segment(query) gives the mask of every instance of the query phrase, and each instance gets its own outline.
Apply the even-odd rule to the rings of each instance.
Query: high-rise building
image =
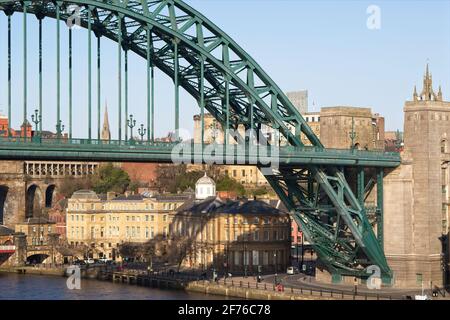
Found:
[[[287,92],[286,94],[289,99],[301,114],[308,112],[308,91],[306,90],[300,90],[302,91]]]

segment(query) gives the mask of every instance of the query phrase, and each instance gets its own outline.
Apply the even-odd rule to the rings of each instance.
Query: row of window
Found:
[[[289,235],[286,235],[283,229],[280,233],[277,229],[272,231],[272,238],[270,231],[266,230],[262,232],[257,230],[249,233],[247,232],[239,232],[236,228],[233,233],[233,241],[262,241],[260,240],[269,241],[289,240]],[[225,233],[225,240],[227,241],[231,240],[230,237],[230,231],[228,228]],[[261,232],[263,237],[261,239]]]
[[[312,116],[310,119],[310,117],[307,116],[305,119],[307,123],[308,122],[316,122],[316,118],[318,123],[319,121],[320,123],[320,117],[315,118],[317,117]],[[311,119],[311,121],[309,120]]]
[[[153,203],[140,204],[138,203],[125,203],[127,204],[121,203],[110,203],[106,204],[102,204],[102,210],[122,210],[126,211],[137,210],[155,210],[155,207]],[[84,210],[95,210],[95,203],[70,203],[69,206],[69,210],[77,211]],[[176,210],[181,204],[177,203],[163,203],[163,210]]]
[[[273,218],[271,219],[267,217],[261,219],[258,217],[253,217],[252,219],[245,217],[241,219],[238,218],[240,217],[233,217],[233,224],[241,224],[241,223],[245,225],[250,224],[251,219],[251,223],[256,225],[260,224],[261,220],[263,224],[267,225],[271,223],[277,224],[278,223],[287,223],[289,222],[289,218]],[[225,220],[225,224],[230,224],[230,218],[226,218]]]
[[[141,227],[130,226],[126,226],[126,238],[141,238]],[[73,225],[70,229],[71,238],[85,238],[85,227],[73,227]],[[103,238],[105,233],[103,227],[101,228],[99,234],[95,228],[96,227],[91,227],[90,233],[90,237],[93,239],[99,238]],[[155,235],[154,226],[150,227],[143,227],[144,235],[145,239],[153,239]],[[116,237],[120,236],[120,228],[117,226],[110,226],[108,229],[108,237]],[[163,236],[164,238],[168,236],[168,227],[163,227]]]
[[[84,215],[75,215],[71,214],[70,218],[72,222],[84,222]],[[142,221],[140,216],[131,216],[127,215],[126,217],[126,221],[138,222]],[[153,215],[145,215],[145,217],[143,217],[143,221],[150,222],[154,222],[155,220],[155,216]],[[115,222],[119,221],[120,216],[115,216],[109,215],[107,219],[111,222]],[[91,214],[90,219],[91,223],[96,221],[96,216]],[[163,222],[167,222],[168,221],[168,217],[167,215],[163,215]],[[105,221],[104,215],[97,219],[101,222]]]

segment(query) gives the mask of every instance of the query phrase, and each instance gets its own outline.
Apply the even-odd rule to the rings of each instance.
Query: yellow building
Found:
[[[97,195],[94,191],[86,190],[81,190],[74,193],[68,202],[66,222],[67,226],[67,240],[69,245],[77,247],[85,246],[89,248],[88,255],[93,258],[105,257],[114,260],[121,259],[118,253],[118,248],[121,244],[130,242],[135,243],[145,243],[160,235],[164,238],[169,237],[169,227],[176,210],[191,196],[186,194],[178,195],[159,195],[147,198],[140,195],[123,195],[117,196],[111,192],[106,195]]]
[[[56,235],[56,224],[44,218],[28,218],[25,222],[16,224],[15,227],[15,232],[24,234],[26,237],[27,246],[43,246],[47,245],[51,242],[50,239],[52,235]]]

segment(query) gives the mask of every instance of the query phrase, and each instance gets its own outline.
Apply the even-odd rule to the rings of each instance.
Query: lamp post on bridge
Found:
[[[352,128],[349,134],[349,136],[351,140],[351,150],[354,150],[355,148],[355,140],[357,137],[357,135],[354,129],[354,117],[352,117]]]
[[[130,129],[130,141],[131,141],[135,140],[133,138],[133,129],[136,125],[136,121],[137,120],[133,119],[133,115],[131,114],[130,113],[129,119],[127,121],[127,125]]]
[[[40,131],[39,133],[38,128],[39,122],[40,124],[42,120],[42,116],[39,114],[39,110],[37,109],[36,108],[33,115],[31,115],[32,122],[35,124],[35,131],[37,137],[41,136],[40,135]]]
[[[64,130],[64,125],[62,124],[62,120],[60,120],[57,122],[56,129],[57,137],[58,139],[61,138],[62,133]]]
[[[139,134],[141,138],[141,142],[143,142],[143,138],[147,131],[144,127],[143,123],[142,125],[141,123],[140,128],[138,128],[138,134]]]

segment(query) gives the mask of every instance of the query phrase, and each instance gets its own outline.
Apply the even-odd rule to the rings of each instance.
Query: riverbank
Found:
[[[257,300],[321,300],[352,299],[352,297],[338,297],[320,292],[305,292],[297,290],[289,289],[278,290],[270,285],[250,282],[234,281],[229,279],[218,282],[214,282],[206,280],[196,280],[179,277],[179,278],[165,274],[157,274],[149,275],[140,273],[106,272],[100,269],[92,268],[89,271],[82,270],[82,279],[97,280],[101,282],[120,283],[127,285],[134,285],[140,287],[148,287],[152,289],[168,289],[193,293],[202,294],[208,296],[213,295],[218,297]],[[65,268],[47,268],[25,267],[10,267],[8,268],[0,268],[0,273],[10,273],[30,275],[37,275],[57,277],[66,277]]]
[[[48,268],[26,267],[0,267],[0,273],[9,273],[24,274],[39,275],[54,276],[58,276],[62,277],[65,276],[65,268]]]

